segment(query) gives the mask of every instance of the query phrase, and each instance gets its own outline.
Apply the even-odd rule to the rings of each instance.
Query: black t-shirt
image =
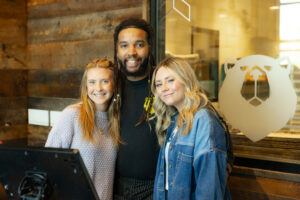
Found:
[[[148,80],[147,78],[140,81],[125,81],[123,88],[122,102],[120,123],[121,133],[121,138],[124,143],[120,145],[118,153],[116,168],[116,177],[121,177],[141,179],[153,179],[155,176],[156,165],[159,151],[159,147],[155,133],[155,128],[152,123],[151,129],[150,127],[150,123],[144,122],[137,126],[137,124],[143,112],[145,100],[148,96]]]

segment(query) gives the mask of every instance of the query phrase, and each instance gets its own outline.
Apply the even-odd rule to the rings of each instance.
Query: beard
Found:
[[[139,67],[137,71],[131,72],[127,70],[126,66],[125,62],[126,64],[126,58],[123,63],[121,60],[118,60],[119,63],[121,67],[121,71],[127,76],[137,77],[145,75],[147,70],[148,61],[148,57],[146,57]]]

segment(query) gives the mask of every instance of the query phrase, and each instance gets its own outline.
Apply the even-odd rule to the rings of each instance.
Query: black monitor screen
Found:
[[[46,148],[22,147],[15,147],[0,145],[0,181],[7,194],[9,199],[35,199],[64,200],[79,199],[90,200],[99,199],[96,191],[86,169],[78,150],[68,149]]]

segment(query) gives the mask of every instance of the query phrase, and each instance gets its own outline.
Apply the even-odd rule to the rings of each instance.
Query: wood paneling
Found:
[[[97,39],[112,39],[112,34],[116,25],[117,25],[124,19],[130,17],[142,17],[141,7],[136,7],[127,9],[90,13],[86,14],[71,16],[67,16],[52,18],[30,19],[28,22],[28,44],[45,43],[54,42],[77,41]]]
[[[28,140],[28,145],[31,146],[44,146],[47,139],[49,133],[52,127],[44,126],[38,126],[28,125],[28,133],[29,131]]]
[[[1,109],[0,116],[0,140],[4,141],[9,140],[14,140],[23,139],[27,138],[27,97],[0,97],[0,111]]]
[[[18,69],[14,70],[4,69],[0,69],[0,95],[2,97],[18,97],[22,96],[26,97],[27,95],[27,70],[20,70]]]
[[[5,126],[0,126],[0,140],[13,140],[23,138],[27,138],[27,124],[19,124],[21,125]]]
[[[259,147],[243,145],[233,145],[234,153],[236,155],[238,155],[242,157],[251,157],[269,160],[286,159],[292,160],[296,160],[300,161],[300,150],[293,149],[289,149],[271,148]]]
[[[28,64],[29,68],[83,68],[87,63],[96,58],[107,56],[108,59],[113,59],[113,32],[116,25],[120,23],[121,20],[127,17],[141,17],[142,13],[140,7],[136,8],[124,9],[123,10],[99,13],[94,13],[87,15],[59,17],[55,18],[30,20],[28,24]]]
[[[26,0],[2,0],[0,3],[0,75],[0,131],[0,140],[6,141],[7,140],[17,140],[27,138],[27,79],[26,52],[27,39],[26,28],[27,23],[26,8]]]
[[[21,48],[14,48],[17,46],[14,46],[12,51],[8,52],[9,51],[4,52],[0,50],[0,69],[18,69],[23,68],[23,69],[27,68],[24,59],[25,59],[24,53],[21,46]],[[22,53],[19,53],[21,54],[16,53],[18,51]]]
[[[259,141],[254,143],[244,136],[240,135],[231,135],[234,150],[234,154],[243,157],[249,157],[269,160],[273,160],[284,159],[291,160],[300,161],[300,138],[285,138],[267,137]]]
[[[25,0],[18,0],[14,1],[8,0],[2,0],[0,3],[0,10],[1,8],[0,17],[0,68],[14,69],[19,68],[26,68],[26,43],[27,39],[26,34],[26,26],[27,22],[26,13],[26,7]]]
[[[142,6],[143,0],[78,0],[27,0],[28,14],[28,18],[47,18],[60,16],[71,15],[76,15],[94,12],[116,10],[125,8],[138,7]]]
[[[0,25],[1,23],[0,33],[1,43],[10,44],[15,44],[13,43],[22,44],[23,47],[26,47],[26,22],[27,24],[26,18],[2,18],[0,15]],[[9,46],[3,47],[2,45],[2,51],[4,47],[7,50]],[[2,8],[1,11],[2,13]]]
[[[1,12],[0,13],[0,18],[25,18],[26,20],[26,1],[24,0],[1,0],[0,3]]]
[[[86,64],[94,59],[106,56],[111,60],[113,56],[113,40],[104,40],[98,39],[96,40],[89,40],[69,42],[50,43],[44,44],[34,44],[28,46],[28,50],[29,60],[28,65],[30,69],[45,68],[53,69],[56,68],[84,68]]]
[[[27,137],[27,70],[18,69],[12,70],[1,69],[0,72],[0,86],[1,84],[0,91],[0,140],[13,140]]]
[[[74,98],[61,98],[45,97],[29,97],[28,102],[28,106],[29,108],[47,110],[62,111],[63,109],[69,105],[76,103],[80,100],[78,99]]]
[[[43,69],[29,70],[28,77],[28,95],[31,97],[50,97],[73,98],[79,98],[80,83],[84,69],[72,68],[70,69]]]
[[[273,147],[277,148],[292,149],[296,149],[300,150],[300,138],[294,138],[270,137],[266,137],[263,139],[257,142],[253,142],[246,137],[242,135],[236,135],[232,134],[231,137],[234,144],[244,145],[251,146],[260,147],[273,148]]]
[[[259,200],[294,200],[299,199],[300,195],[300,178],[298,174],[293,175],[299,178],[290,180],[292,174],[276,172],[257,169],[245,168],[239,167],[235,167],[229,181],[229,186],[231,194],[233,200],[254,200],[252,199]],[[273,178],[267,178],[272,174]]]
[[[10,97],[12,98],[6,97],[0,97],[0,111],[1,109],[0,116],[0,126],[12,126],[16,125],[25,124],[27,123],[27,97]]]

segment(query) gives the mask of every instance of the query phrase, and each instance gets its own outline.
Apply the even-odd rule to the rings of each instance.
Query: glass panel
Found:
[[[298,0],[280,0],[280,3],[300,3],[300,1]]]
[[[293,71],[291,75],[298,98],[299,100],[300,90],[300,24],[299,20],[294,20],[300,18],[300,1],[281,1],[281,3],[287,3],[298,2],[291,4],[282,4],[280,7],[280,57],[288,57],[291,62],[293,66]],[[300,133],[300,104],[298,103],[296,112],[293,118],[292,118],[284,129],[289,132],[295,132]]]
[[[194,67],[196,74],[211,100],[217,100],[217,95],[221,82],[225,77],[224,68],[224,62],[227,57],[239,58],[254,54],[261,54],[273,57],[279,54],[279,2],[275,0],[271,1],[253,1],[249,0],[239,1],[223,1],[213,0],[209,1],[201,0],[192,0],[188,1],[174,0],[167,0],[163,1],[159,1],[158,18],[158,27],[157,31],[159,47],[159,61],[164,58],[164,54],[182,57],[187,59],[190,64]],[[277,9],[271,9],[272,6],[277,6]]]
[[[178,56],[186,59],[192,66],[195,70],[196,74],[211,100],[217,100],[218,91],[225,77],[224,69],[224,65],[226,58],[233,58],[237,60],[246,56],[259,54],[276,58],[286,56],[291,61],[292,67],[291,79],[293,80],[297,95],[300,95],[300,19],[300,1],[284,0],[270,0],[266,1],[248,0],[239,1],[237,0],[226,0],[222,1],[218,0],[190,0],[186,1],[178,0],[157,0],[158,9],[156,33],[159,46],[157,50],[157,61],[161,61],[165,56],[169,55]],[[261,102],[269,97],[270,93],[270,88],[266,74],[263,70],[258,67],[247,73],[241,92],[243,97],[250,100],[252,105],[258,106]],[[293,119],[289,123],[281,132],[300,132],[300,103]],[[258,96],[255,100],[251,101],[252,96]],[[263,66],[265,70],[270,66]],[[257,72],[257,77],[252,75]],[[284,66],[288,63],[280,63]]]
[[[283,51],[292,51],[290,50],[295,51],[299,51],[300,49],[300,42],[281,42],[280,45],[280,50]]]
[[[283,40],[300,40],[300,25],[299,20],[294,20],[296,19],[300,19],[300,3],[296,4],[284,5],[280,6],[280,39]]]

